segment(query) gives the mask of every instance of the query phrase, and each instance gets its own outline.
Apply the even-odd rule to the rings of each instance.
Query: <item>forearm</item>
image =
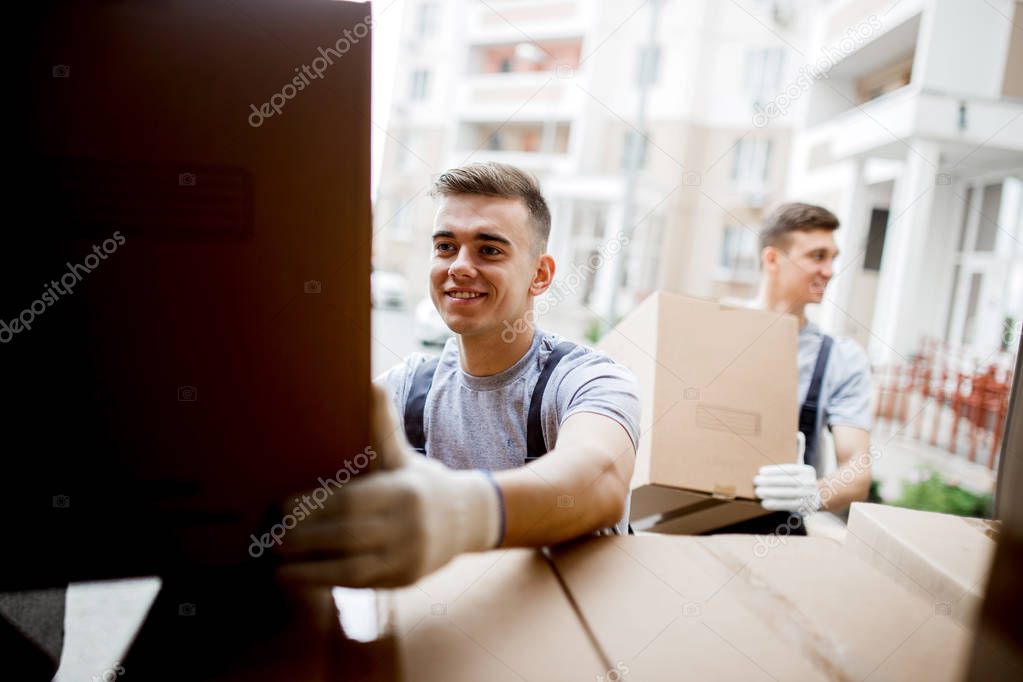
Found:
[[[821,497],[821,510],[834,512],[846,509],[852,502],[865,501],[868,497],[871,481],[871,474],[869,469],[863,470],[857,470],[850,463],[839,468],[832,474],[818,481],[818,487]]]
[[[869,432],[853,427],[837,426],[833,428],[838,466],[836,471],[818,481],[818,488],[821,498],[822,510],[835,512],[844,510],[853,502],[867,500],[872,480]]]
[[[629,479],[624,479],[613,458],[604,453],[579,451],[561,452],[555,450],[528,466],[498,473],[494,476],[504,496],[506,528],[503,546],[540,546],[563,542],[617,523],[623,514]]]

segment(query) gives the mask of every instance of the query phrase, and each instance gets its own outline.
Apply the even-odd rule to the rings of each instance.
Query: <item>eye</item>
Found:
[[[502,254],[502,251],[492,246],[483,246],[481,249],[481,253],[484,255],[493,256]]]
[[[435,251],[439,254],[447,254],[454,253],[455,249],[454,245],[448,242],[437,242],[434,246]]]

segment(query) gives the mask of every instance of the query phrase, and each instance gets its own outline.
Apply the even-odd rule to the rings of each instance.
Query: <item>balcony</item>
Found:
[[[804,136],[814,167],[860,155],[902,160],[907,152],[906,141],[915,138],[927,138],[945,142],[950,158],[958,158],[971,154],[973,160],[997,163],[1002,156],[1007,163],[1023,150],[1023,104],[1014,101],[955,97],[939,93],[923,91],[913,86],[907,86],[839,114],[806,130]],[[967,163],[959,169],[966,171]]]
[[[456,97],[456,114],[459,119],[469,121],[520,121],[569,120],[581,111],[583,93],[575,86],[573,79],[561,77],[572,72],[564,73],[544,71],[469,75],[459,86]]]
[[[469,42],[476,44],[506,43],[521,41],[525,32],[534,40],[581,35],[584,21],[580,0],[489,0],[484,2],[474,3],[470,10],[466,29]]]
[[[516,123],[482,122],[478,123],[464,123],[460,126],[456,155],[471,154],[475,160],[490,160],[506,163],[540,173],[554,170],[565,171],[570,162],[567,154],[571,126],[567,123],[548,123],[538,122]]]

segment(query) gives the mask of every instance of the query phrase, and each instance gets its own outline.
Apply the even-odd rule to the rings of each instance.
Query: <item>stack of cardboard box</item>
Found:
[[[463,557],[433,576],[394,594],[398,649],[404,680],[678,680],[791,679],[808,680],[960,680],[969,654],[972,633],[935,598],[923,598],[857,556],[855,551],[830,539],[726,535],[703,537],[645,534],[639,536],[592,539],[550,551],[510,550]],[[983,574],[987,559],[977,555],[972,569]]]

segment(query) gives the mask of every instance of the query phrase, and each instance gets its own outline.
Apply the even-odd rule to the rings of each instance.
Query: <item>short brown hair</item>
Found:
[[[833,231],[839,228],[839,220],[831,211],[819,206],[802,203],[788,203],[780,206],[768,217],[760,234],[760,241],[761,249],[770,246],[784,250],[790,245],[790,233],[794,231],[807,231],[820,229]]]
[[[440,174],[434,182],[430,192],[431,197],[471,194],[505,198],[517,198],[523,201],[536,233],[535,245],[538,252],[546,251],[551,225],[550,212],[547,203],[542,194],[539,183],[535,176],[511,165],[494,162],[477,162],[448,170]]]

